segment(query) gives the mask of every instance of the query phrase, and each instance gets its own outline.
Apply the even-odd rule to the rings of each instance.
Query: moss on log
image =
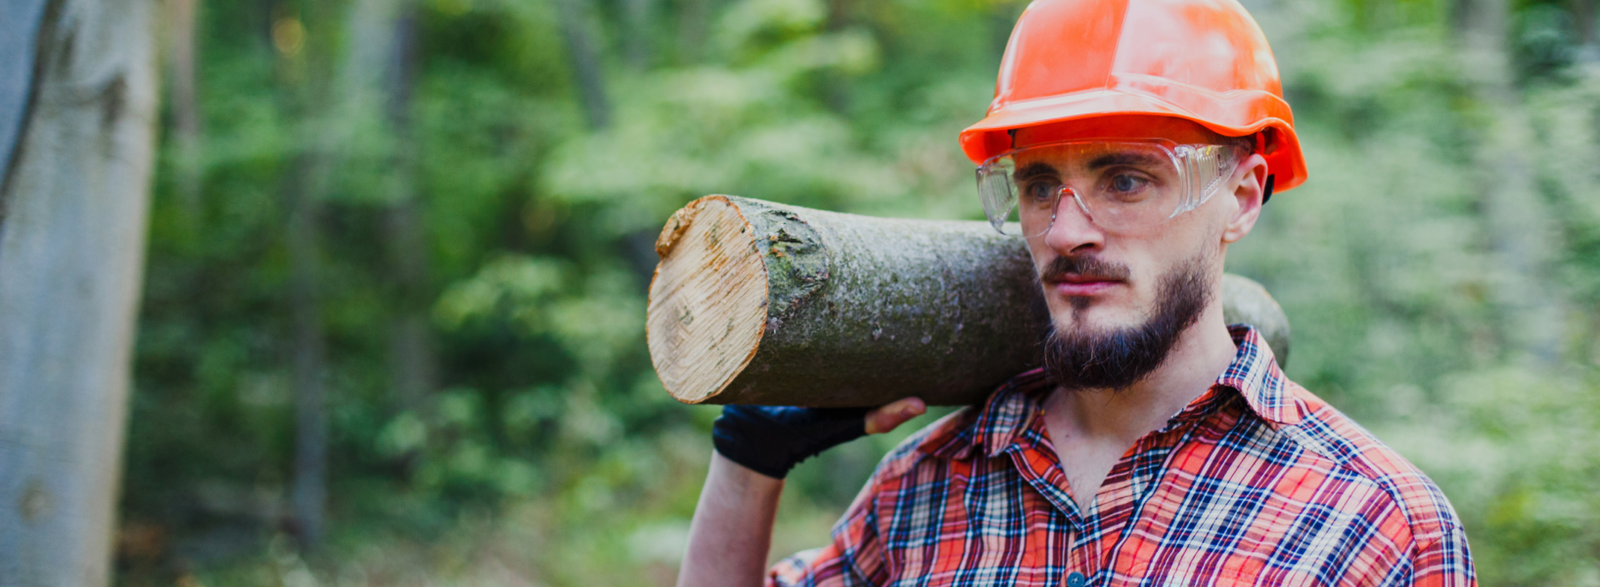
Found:
[[[821,407],[878,405],[914,394],[937,406],[977,402],[1010,377],[1035,366],[1050,322],[1024,241],[995,233],[986,223],[889,219],[820,211],[719,194],[698,199],[673,215],[655,245],[661,260],[651,285],[647,319],[651,358],[668,392],[685,403],[796,405]],[[1287,320],[1265,290],[1248,279],[1230,275],[1224,279],[1225,315],[1261,328],[1273,349],[1287,350]]]

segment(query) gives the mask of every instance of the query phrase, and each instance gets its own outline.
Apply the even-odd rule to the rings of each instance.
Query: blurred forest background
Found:
[[[117,542],[119,585],[670,585],[709,456],[713,407],[687,407],[670,400],[651,369],[642,327],[655,235],[670,212],[701,194],[728,193],[871,215],[981,219],[970,170],[954,137],[983,114],[1020,0],[167,0],[163,7],[164,103]],[[1273,198],[1254,234],[1232,252],[1229,270],[1261,281],[1283,304],[1295,331],[1289,375],[1366,425],[1437,479],[1464,519],[1485,585],[1600,585],[1600,119],[1600,60],[1594,0],[1249,0],[1247,4],[1273,44],[1311,169],[1309,184]],[[891,436],[860,440],[802,466],[788,483],[774,555],[819,545],[882,453],[932,414]]]

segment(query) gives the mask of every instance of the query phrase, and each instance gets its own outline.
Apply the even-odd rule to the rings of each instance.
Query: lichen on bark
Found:
[[[829,279],[829,258],[817,232],[794,211],[779,209],[760,201],[734,197],[728,198],[739,207],[756,235],[756,244],[769,275],[769,325],[774,321],[781,323],[787,315],[819,290]]]

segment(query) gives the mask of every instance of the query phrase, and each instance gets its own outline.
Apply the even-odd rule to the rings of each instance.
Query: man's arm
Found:
[[[762,584],[770,545],[772,529],[784,481],[757,473],[713,452],[710,468],[691,523],[689,542],[678,579],[678,587],[715,586],[720,585],[750,587]]]
[[[706,483],[702,491],[691,526],[689,541],[677,583],[678,587],[754,587],[763,583],[778,502],[783,486],[783,479],[756,472],[719,452],[714,452]],[[926,406],[919,398],[906,398],[883,406],[866,414],[862,430],[868,434],[887,432],[925,412]],[[786,449],[774,446],[774,452]],[[718,442],[728,442],[725,437]]]

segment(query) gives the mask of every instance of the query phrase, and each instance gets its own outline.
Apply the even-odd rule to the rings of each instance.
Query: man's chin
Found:
[[[1069,307],[1062,309],[1055,309],[1052,313],[1052,323],[1056,330],[1066,332],[1076,331],[1095,332],[1109,332],[1141,326],[1142,322],[1124,315],[1134,314],[1118,308],[1111,308],[1108,304],[1091,301],[1080,307]]]

